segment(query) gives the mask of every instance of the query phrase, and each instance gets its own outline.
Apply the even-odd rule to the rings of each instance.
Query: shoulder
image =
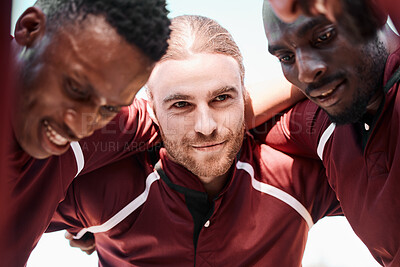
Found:
[[[145,157],[141,158],[144,153],[138,153],[137,155],[126,158],[105,166],[92,172],[76,177],[69,191],[73,190],[74,198],[83,215],[89,218],[107,218],[117,212],[143,192],[145,186],[146,178],[152,171],[151,166],[146,161]]]
[[[296,181],[301,179],[304,180],[308,177],[316,177],[320,176],[324,169],[320,160],[317,160],[312,158],[285,153],[266,144],[262,144],[256,141],[249,135],[245,140],[240,158],[241,161],[249,163],[254,169],[255,177],[261,181],[272,184],[289,185]]]

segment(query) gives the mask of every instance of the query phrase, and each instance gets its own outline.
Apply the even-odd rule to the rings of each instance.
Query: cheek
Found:
[[[293,66],[287,66],[282,64],[281,67],[282,67],[282,71],[286,79],[290,82],[294,84],[297,83],[297,73],[298,73],[295,67]]]
[[[236,105],[238,106],[231,108],[225,112],[224,113],[220,112],[219,122],[226,127],[231,129],[232,130],[236,130],[236,128],[244,122],[244,113],[243,104],[239,105]]]
[[[113,120],[117,114],[113,115],[115,116],[106,117],[108,118],[103,118],[99,119],[99,121],[96,125],[95,129],[99,129],[104,127],[105,126]]]
[[[39,112],[45,113],[50,111],[50,114],[55,114],[58,109],[64,108],[69,105],[67,104],[72,101],[68,98],[66,94],[63,90],[61,85],[54,81],[50,80],[39,84],[35,91],[31,95],[30,100],[34,102],[35,109]]]
[[[167,116],[159,116],[158,119],[160,128],[162,129],[164,133],[168,138],[169,139],[177,140],[184,136],[186,132],[190,130],[190,125],[186,116],[179,117],[175,116],[171,116],[165,115]]]
[[[56,114],[58,109],[62,105],[60,101],[58,96],[53,94],[47,90],[40,90],[40,87],[34,89],[21,99],[18,109],[20,113],[24,114],[24,116],[29,117],[40,117],[46,114]]]

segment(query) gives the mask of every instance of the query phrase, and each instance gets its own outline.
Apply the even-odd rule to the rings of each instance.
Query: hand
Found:
[[[93,234],[91,233],[87,233],[80,239],[74,239],[72,234],[67,231],[66,230],[65,237],[65,238],[69,240],[70,246],[73,247],[79,248],[84,252],[89,255],[91,255],[96,249],[95,238]]]

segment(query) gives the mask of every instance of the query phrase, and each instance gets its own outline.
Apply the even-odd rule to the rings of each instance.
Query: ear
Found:
[[[16,24],[15,31],[14,36],[15,34],[15,39],[18,44],[22,46],[30,47],[34,44],[36,40],[40,39],[45,33],[46,17],[44,13],[40,9],[36,7],[30,7],[20,16]]]
[[[147,107],[148,113],[153,122],[159,126],[159,123],[154,111],[154,107],[153,96],[149,88],[149,84],[147,83],[144,88],[145,88],[147,104]]]
[[[152,99],[149,99],[147,103],[147,107],[148,113],[153,122],[158,126],[159,126],[159,123],[155,114],[154,109],[153,103]]]

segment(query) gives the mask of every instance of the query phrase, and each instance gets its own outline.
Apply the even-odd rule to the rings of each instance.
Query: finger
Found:
[[[71,240],[73,240],[73,235],[67,231],[66,231],[64,235],[66,239]]]
[[[83,240],[85,241],[79,240],[70,240],[70,245],[71,247],[75,247],[85,250],[91,249],[96,246],[95,245],[94,240]]]
[[[88,250],[84,251],[87,255],[91,255],[96,249],[95,246],[94,247]]]

